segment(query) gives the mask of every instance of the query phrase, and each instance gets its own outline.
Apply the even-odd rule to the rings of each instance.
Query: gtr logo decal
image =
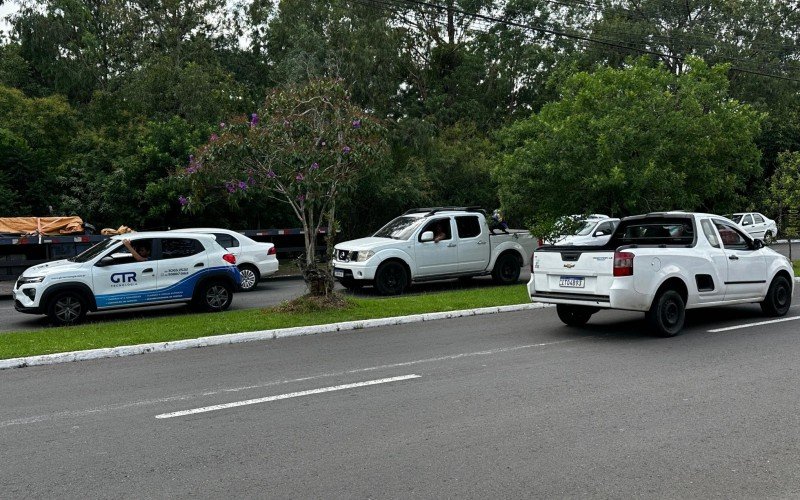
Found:
[[[137,283],[136,276],[136,272],[123,272],[121,273],[115,273],[110,276],[111,282],[116,284],[123,283],[121,284],[130,283]]]

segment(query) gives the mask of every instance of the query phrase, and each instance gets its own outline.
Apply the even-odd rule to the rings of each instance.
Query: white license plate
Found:
[[[344,277],[344,271],[340,270],[334,270],[334,276],[337,277]]]
[[[559,282],[559,287],[566,288],[585,288],[585,277],[565,276],[561,276]]]

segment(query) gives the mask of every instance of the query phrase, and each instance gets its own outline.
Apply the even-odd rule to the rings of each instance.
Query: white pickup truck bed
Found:
[[[662,335],[675,335],[682,329],[686,309],[742,303],[759,302],[768,314],[783,315],[789,310],[793,288],[793,272],[791,264],[786,258],[750,238],[734,223],[716,215],[667,212],[623,219],[608,244],[594,247],[556,246],[541,247],[533,254],[531,279],[527,287],[532,301],[558,305],[558,314],[565,323],[573,325],[585,324],[597,310],[608,308],[645,312],[655,330]]]

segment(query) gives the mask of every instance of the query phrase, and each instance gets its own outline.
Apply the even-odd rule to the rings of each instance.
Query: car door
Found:
[[[484,224],[483,226],[478,215],[468,215],[464,216],[456,216],[455,219],[458,238],[457,248],[458,248],[458,273],[477,272],[485,270],[488,265],[490,258],[491,247],[489,243],[488,231]]]
[[[763,240],[765,235],[767,225],[764,217],[759,214],[753,213],[755,214],[751,214],[753,218],[753,231],[750,233],[754,238]]]
[[[701,220],[700,224],[708,247],[702,242],[698,242],[697,248],[706,253],[712,263],[712,269],[700,269],[695,272],[694,278],[698,293],[698,303],[705,303],[720,302],[724,300],[727,287],[729,261],[728,256],[722,248],[719,235],[711,220],[706,218]]]
[[[415,256],[417,267],[417,276],[426,277],[458,273],[458,246],[454,234],[451,217],[438,217],[428,222],[416,236],[415,247]],[[437,235],[437,228],[444,233],[444,237],[439,241],[421,241],[422,235],[426,232],[430,231]]]
[[[714,219],[714,224],[719,234],[723,249],[728,260],[728,267],[727,278],[725,282],[726,287],[725,300],[730,300],[759,297],[763,295],[766,284],[766,262],[763,249],[756,250],[751,239],[747,237],[735,226],[722,220]]]
[[[121,243],[110,250],[92,267],[92,281],[96,302],[98,309],[109,308],[146,303],[148,295],[157,288],[156,263],[152,259],[144,261],[136,261]],[[151,256],[154,243],[154,239],[132,239],[132,245],[136,248],[143,246],[149,249]]]
[[[208,265],[207,253],[202,243],[194,237],[173,237],[160,239],[160,251],[157,262],[158,282],[158,290],[150,298],[154,301],[177,301],[191,298],[198,279],[205,271]]]
[[[751,214],[745,214],[742,218],[740,225],[747,233],[752,238],[756,237],[754,233],[755,229],[753,226],[753,220]]]

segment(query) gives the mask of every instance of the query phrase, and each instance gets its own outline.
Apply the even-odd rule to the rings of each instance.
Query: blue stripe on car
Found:
[[[193,274],[166,288],[113,294],[96,295],[96,304],[99,308],[167,301],[173,300],[190,299],[193,295],[198,279],[204,276],[224,272],[228,272],[237,284],[241,284],[241,276],[239,270],[232,266],[220,266],[203,270]]]

